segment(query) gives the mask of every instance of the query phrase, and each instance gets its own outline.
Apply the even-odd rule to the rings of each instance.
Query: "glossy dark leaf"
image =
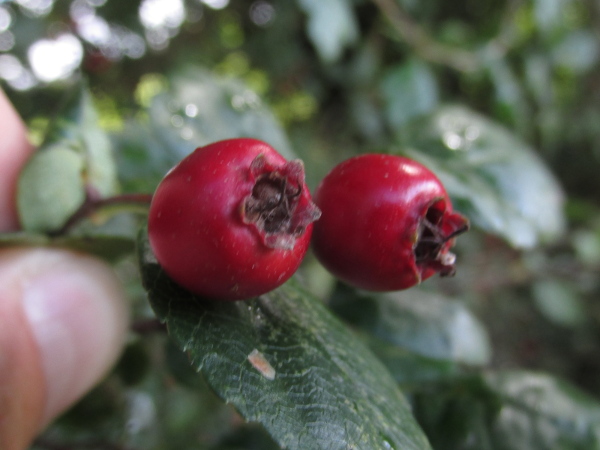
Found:
[[[154,259],[146,239],[142,234],[139,247],[143,281],[156,314],[166,322],[170,335],[189,356],[193,364],[222,399],[234,405],[246,420],[260,422],[281,446],[290,449],[429,449],[428,443],[412,416],[406,401],[387,371],[368,349],[317,300],[292,281],[272,293],[244,302],[218,302],[199,298],[180,288],[168,278]]]

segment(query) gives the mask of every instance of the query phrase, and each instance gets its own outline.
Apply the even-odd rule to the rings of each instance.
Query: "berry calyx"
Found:
[[[278,168],[269,165],[262,153],[251,162],[250,173],[254,183],[251,193],[243,200],[241,211],[242,219],[245,223],[253,225],[263,240],[264,245],[271,248],[293,249],[296,239],[304,233],[307,226],[320,217],[320,211],[312,201],[306,201],[302,194],[305,188],[304,177],[304,166],[301,160],[290,161]]]
[[[431,271],[437,272],[442,276],[454,276],[456,255],[449,251],[455,237],[467,231],[469,227],[468,223],[462,215],[445,211],[444,199],[434,201],[432,205],[428,207],[425,216],[421,218],[418,227],[417,238],[413,251],[416,264],[422,274]]]

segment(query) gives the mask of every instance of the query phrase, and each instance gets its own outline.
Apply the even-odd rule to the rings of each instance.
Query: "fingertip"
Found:
[[[62,412],[96,383],[116,361],[126,336],[127,314],[122,292],[112,271],[105,265],[90,257],[69,254],[61,255],[51,270],[39,274],[28,283],[23,293],[23,305],[41,354],[47,387],[46,404],[43,421],[48,422]]]
[[[2,90],[0,88],[0,123],[2,123],[2,135],[0,139],[0,231],[11,231],[18,228],[18,220],[15,201],[17,180],[19,174],[29,157],[33,151],[33,147],[28,140],[26,127],[18,114]]]
[[[42,418],[43,412],[39,405],[44,404],[44,380],[36,343],[34,337],[28,329],[27,319],[21,305],[11,296],[7,295],[6,286],[0,285],[0,427],[0,448],[4,450],[20,450],[26,447],[30,439],[37,431]],[[4,281],[0,276],[0,282]]]
[[[91,257],[60,250],[42,249],[9,250],[0,254],[0,283],[6,298],[19,305],[22,333],[30,336],[28,346],[22,352],[35,352],[35,358],[30,357],[25,363],[29,364],[28,372],[38,373],[37,378],[42,380],[43,395],[35,394],[29,402],[29,414],[13,420],[20,421],[20,428],[26,432],[37,431],[63,412],[104,377],[120,355],[127,334],[128,314],[121,287],[113,271],[103,263]],[[19,377],[12,388],[16,393],[28,389],[29,382]]]

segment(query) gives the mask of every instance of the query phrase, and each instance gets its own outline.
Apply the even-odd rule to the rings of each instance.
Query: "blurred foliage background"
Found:
[[[486,0],[457,2],[401,0],[129,0],[0,0],[0,81],[28,125],[34,142],[41,143],[64,93],[84,78],[92,93],[102,127],[112,136],[122,191],[151,192],[167,169],[198,145],[229,137],[252,136],[266,140],[288,157],[296,155],[304,160],[311,189],[336,163],[355,154],[378,151],[403,153],[427,163],[445,182],[458,210],[468,214],[475,227],[457,243],[458,273],[454,279],[434,279],[409,292],[374,297],[337,284],[309,255],[301,273],[304,283],[350,325],[374,340],[373,351],[385,362],[413,402],[416,416],[435,448],[594,448],[600,448],[598,427],[593,428],[597,440],[548,441],[532,432],[526,447],[489,435],[482,439],[479,420],[494,409],[489,379],[448,381],[449,367],[477,367],[486,372],[516,369],[545,372],[568,381],[596,400],[600,399],[600,103],[600,3],[593,0]],[[274,444],[259,427],[244,424],[231,407],[221,404],[154,323],[133,262],[126,258],[116,266],[130,293],[135,319],[130,344],[114,374],[40,438],[35,448],[101,448],[156,448],[265,449]],[[427,359],[427,364],[414,363],[412,377],[394,370],[400,348]],[[583,415],[598,426],[596,409]]]

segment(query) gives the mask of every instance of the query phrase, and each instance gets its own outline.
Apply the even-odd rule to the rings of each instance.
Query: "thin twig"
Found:
[[[61,228],[49,234],[53,237],[61,236],[65,234],[76,225],[86,218],[105,207],[126,205],[149,206],[152,198],[151,194],[125,194],[104,198],[97,198],[89,192],[86,199],[79,209],[73,214]]]
[[[479,59],[476,54],[462,49],[445,45],[435,41],[425,30],[412,20],[409,14],[404,11],[398,2],[394,0],[372,0],[375,4],[386,17],[402,39],[413,48],[423,58],[431,62],[444,65],[463,73],[470,73],[479,69],[481,65]]]
[[[509,0],[501,19],[499,34],[489,42],[486,47],[492,50],[495,58],[500,59],[505,56],[514,45],[518,35],[515,29],[515,22],[514,18],[517,12],[524,2],[524,0]]]

